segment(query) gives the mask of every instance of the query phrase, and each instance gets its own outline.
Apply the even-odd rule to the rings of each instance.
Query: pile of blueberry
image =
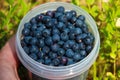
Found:
[[[22,47],[27,54],[33,59],[38,62],[46,65],[55,66],[66,66],[78,62],[87,56],[91,51],[93,49],[94,37],[91,32],[89,32],[88,26],[85,21],[85,16],[81,15],[77,15],[76,11],[72,10],[68,11],[65,11],[65,9],[63,6],[59,6],[56,10],[52,11],[48,11],[44,13],[41,13],[34,17],[28,22],[24,24],[24,27],[22,31],[21,44]]]

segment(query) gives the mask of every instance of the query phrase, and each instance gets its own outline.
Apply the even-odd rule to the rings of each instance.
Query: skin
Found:
[[[12,38],[8,40],[8,41],[5,45],[0,51],[0,80],[20,80],[19,75],[18,77],[17,69],[19,65],[19,62],[16,54],[15,45],[15,36],[12,37]]]

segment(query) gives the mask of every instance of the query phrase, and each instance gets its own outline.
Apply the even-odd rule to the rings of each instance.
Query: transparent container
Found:
[[[31,10],[24,16],[19,25],[18,30],[16,36],[16,49],[18,57],[24,66],[30,71],[34,74],[38,76],[40,80],[85,80],[87,75],[87,73],[89,69],[96,59],[98,55],[100,44],[100,39],[97,27],[95,22],[91,16],[85,11],[81,8],[72,4],[68,3],[60,2],[49,2],[51,3],[46,3],[38,6]],[[68,66],[58,67],[44,65],[35,61],[27,55],[21,46],[20,42],[21,34],[23,28],[25,23],[29,21],[30,19],[38,14],[45,12],[49,10],[54,10],[58,7],[60,6],[64,6],[65,8],[65,10],[75,10],[79,16],[80,14],[84,15],[86,17],[86,21],[89,26],[90,31],[92,32],[95,37],[94,47],[92,51],[89,54],[89,55],[82,60],[74,64]],[[44,77],[42,78],[39,77]],[[47,79],[42,79],[45,78]],[[34,80],[36,80],[35,78]]]

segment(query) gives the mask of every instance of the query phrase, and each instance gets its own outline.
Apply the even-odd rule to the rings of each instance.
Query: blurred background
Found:
[[[120,0],[0,0],[0,50],[6,42],[10,37],[16,33],[20,21],[27,12],[36,6],[44,3],[49,2],[59,1],[68,2],[72,4],[74,4],[86,10],[94,19],[98,27],[99,33],[100,33],[101,43],[99,55],[96,61],[90,69],[89,72],[87,79],[88,80],[120,80]],[[27,76],[28,76],[27,71],[23,66],[22,64],[21,64],[18,70],[19,71],[19,75],[21,79],[22,80],[29,80]]]

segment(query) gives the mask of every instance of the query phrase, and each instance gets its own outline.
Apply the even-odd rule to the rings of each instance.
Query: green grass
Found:
[[[101,44],[100,49],[99,55],[96,61],[91,68],[88,75],[88,80],[120,80],[120,42],[120,24],[118,27],[116,24],[117,21],[120,16],[120,0],[108,0],[108,2],[103,2],[106,0],[72,0],[72,3],[83,8],[84,9],[93,17],[97,24],[100,35]],[[0,41],[0,48],[2,48],[2,47],[5,43],[12,35],[16,33],[20,21],[27,12],[34,7],[42,3],[48,1],[46,0],[8,0],[1,0],[0,3]],[[22,77],[22,80],[26,80],[26,78],[22,75],[21,74],[25,72],[26,71],[23,66],[22,69],[20,68],[21,71],[18,72],[20,72],[20,76]]]

